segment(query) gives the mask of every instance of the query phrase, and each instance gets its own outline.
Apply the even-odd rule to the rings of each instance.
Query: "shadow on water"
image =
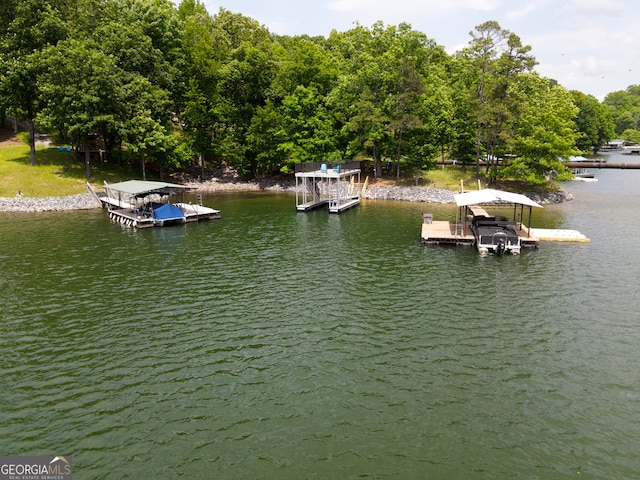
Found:
[[[89,478],[160,478],[177,473],[195,478],[293,478],[566,478],[580,473],[595,478],[632,478],[636,472],[639,435],[632,422],[640,399],[636,280],[640,259],[638,247],[622,234],[636,224],[640,200],[618,171],[606,171],[596,184],[568,184],[576,200],[535,213],[536,227],[578,229],[593,239],[589,245],[543,242],[538,250],[524,250],[520,256],[481,257],[469,247],[424,246],[420,241],[421,212],[428,209],[438,218],[455,219],[455,206],[368,201],[338,216],[322,210],[297,214],[293,195],[266,193],[210,195],[204,204],[222,210],[222,220],[159,229],[133,230],[109,221],[103,211],[8,215],[0,227],[1,250],[0,275],[0,361],[2,365],[0,450],[14,454],[42,454],[53,451],[72,455],[77,474]]]

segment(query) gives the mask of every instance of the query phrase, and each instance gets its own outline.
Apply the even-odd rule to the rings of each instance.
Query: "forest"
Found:
[[[232,168],[245,178],[291,172],[296,162],[370,159],[375,177],[389,164],[394,175],[433,168],[438,160],[451,159],[492,178],[520,179],[533,184],[546,182],[550,171],[561,177],[570,174],[560,160],[576,154],[593,152],[613,137],[640,143],[640,85],[608,94],[604,101],[578,91],[569,91],[555,80],[538,75],[532,47],[523,44],[518,36],[492,21],[471,27],[468,46],[450,55],[437,42],[408,24],[360,26],[324,37],[274,35],[250,17],[223,9],[211,15],[199,0],[183,0],[178,6],[169,0],[3,0],[0,6],[0,119],[11,114],[32,128],[31,164],[35,166],[34,128],[51,133],[58,142],[73,145],[75,151],[103,150],[98,161],[130,164],[163,172],[192,169]]]

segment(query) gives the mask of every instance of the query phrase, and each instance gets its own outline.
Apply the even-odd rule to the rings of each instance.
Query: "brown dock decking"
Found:
[[[423,220],[421,238],[423,244],[439,244],[476,245],[480,251],[489,249],[482,242],[478,244],[471,228],[472,223],[486,220],[495,221],[481,205],[513,205],[513,221],[508,221],[504,223],[519,236],[519,247],[512,249],[514,253],[520,253],[520,247],[537,247],[541,240],[590,242],[587,238],[579,232],[571,230],[547,229],[535,229],[526,226],[523,222],[524,207],[529,207],[529,223],[531,219],[531,213],[532,207],[542,208],[542,206],[524,195],[491,189],[481,189],[474,191],[469,191],[454,195],[457,204],[460,208],[456,218],[456,222],[438,221],[434,222],[432,214],[423,212]],[[499,217],[502,222],[507,217]],[[519,215],[517,210],[520,206]]]
[[[460,223],[444,221],[434,221],[430,223],[423,223],[421,236],[423,244],[443,244],[464,245],[473,246],[475,241],[473,234],[470,229],[470,222]],[[529,235],[527,227],[523,225],[514,227],[520,238],[522,247],[537,247],[540,241],[536,236]],[[464,227],[464,235],[462,230]]]
[[[462,229],[466,226],[463,224],[456,224],[456,222],[442,221],[433,221],[432,223],[422,223],[422,243],[429,244],[445,244],[468,245],[473,245],[474,241],[474,237],[467,224],[463,235]]]

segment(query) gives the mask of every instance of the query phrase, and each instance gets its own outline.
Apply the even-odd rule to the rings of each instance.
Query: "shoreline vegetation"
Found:
[[[41,212],[97,209],[101,207],[96,200],[90,193],[64,196],[34,197],[17,196],[13,197],[0,197],[0,212]],[[417,202],[441,204],[453,204],[455,191],[451,190],[417,186],[403,186],[369,185],[361,198],[367,200],[383,200]],[[215,179],[204,182],[190,182],[185,184],[194,189],[194,193],[219,193],[260,191],[283,192],[295,192],[295,183],[287,181],[266,180],[254,182],[222,181]],[[523,193],[535,201],[542,204],[549,204],[562,203],[573,198],[563,190],[544,193]]]
[[[31,167],[20,168],[26,161],[27,143],[17,135],[0,128],[0,150],[6,153],[0,157],[0,165],[7,162],[2,174],[11,173],[12,182],[3,189],[4,195],[14,187],[19,193],[18,186],[27,187],[25,177],[37,185],[47,184],[47,188],[41,191],[53,193],[59,192],[65,194],[37,196],[19,194],[15,196],[0,196],[0,212],[42,212],[96,209],[102,207],[91,193],[76,193],[82,190],[76,182],[84,173],[70,175],[75,167],[70,164],[68,155],[55,148],[48,148],[38,153],[41,157],[35,174]],[[225,168],[210,172],[202,180],[191,172],[182,172],[166,180],[191,187],[194,193],[210,194],[240,192],[295,192],[295,179],[280,177],[262,177],[256,180],[242,181],[234,169]],[[441,177],[436,175],[427,180],[431,185],[410,186],[389,184],[383,179],[370,183],[361,198],[365,200],[383,200],[430,203],[437,204],[454,204],[454,194],[459,190],[452,187],[463,180],[470,181],[457,173],[448,173]],[[573,198],[565,192],[557,188],[542,192],[519,191],[541,204],[561,203]],[[97,173],[95,188],[100,191],[101,179],[109,178],[109,183],[128,177],[122,172],[101,171]],[[71,177],[72,183],[60,177],[60,171],[67,173],[66,177]],[[508,190],[526,190],[526,184],[514,189],[512,184]],[[22,192],[35,190],[32,188],[23,188]],[[73,189],[68,187],[75,182]]]

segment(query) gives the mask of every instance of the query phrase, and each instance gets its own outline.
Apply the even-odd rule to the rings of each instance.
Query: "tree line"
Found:
[[[467,47],[450,55],[431,38],[407,24],[360,26],[324,37],[274,35],[252,18],[222,8],[212,16],[199,0],[184,0],[177,6],[169,0],[4,0],[0,6],[0,114],[12,114],[87,152],[98,137],[108,162],[139,162],[143,173],[150,162],[163,171],[228,166],[249,177],[291,170],[295,162],[316,161],[338,162],[356,158],[372,159],[376,177],[382,174],[382,166],[390,162],[399,178],[402,169],[429,169],[440,159],[454,159],[494,178],[518,178],[534,183],[543,182],[549,172],[568,174],[559,159],[597,149],[615,136],[640,142],[640,85],[609,94],[603,102],[577,91],[571,91],[535,72],[536,58],[518,36],[491,20],[473,28]],[[31,163],[37,162],[32,141]]]

